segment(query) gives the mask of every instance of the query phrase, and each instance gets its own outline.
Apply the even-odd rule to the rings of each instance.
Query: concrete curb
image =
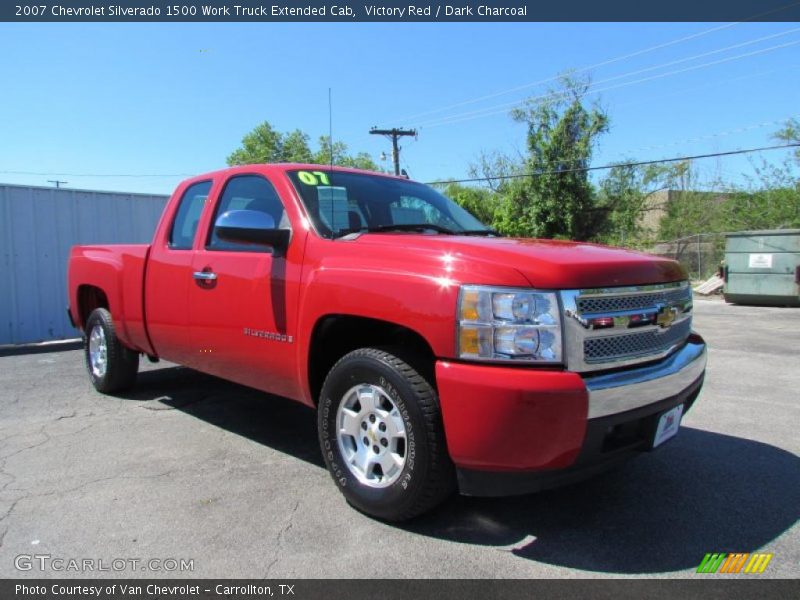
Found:
[[[38,343],[11,345],[0,345],[0,357],[21,355],[28,354],[34,354],[65,351],[80,349],[83,345],[82,337],[72,339],[51,341]]]

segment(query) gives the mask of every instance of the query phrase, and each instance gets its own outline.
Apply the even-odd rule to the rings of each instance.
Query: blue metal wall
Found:
[[[0,345],[74,338],[80,333],[69,325],[65,310],[67,304],[66,275],[70,247],[79,244],[149,243],[168,196],[120,193],[0,184]]]

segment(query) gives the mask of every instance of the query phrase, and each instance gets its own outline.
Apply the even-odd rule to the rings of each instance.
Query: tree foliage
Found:
[[[228,165],[287,162],[325,164],[331,164],[331,150],[328,136],[320,136],[318,143],[318,149],[314,151],[310,146],[310,136],[299,129],[286,133],[275,130],[269,122],[264,121],[243,137],[241,146],[228,156],[227,161]],[[336,141],[333,145],[333,164],[377,171],[381,170],[366,152],[361,152],[354,155],[348,154],[348,147],[344,142]]]
[[[688,164],[682,177],[670,180],[674,190],[660,224],[659,237],[663,240],[673,240],[701,233],[717,233],[747,230],[789,228],[800,227],[800,182],[789,165],[766,163],[755,167],[755,177],[751,177],[748,185],[733,186],[718,182],[713,186],[717,191],[698,191],[700,185]]]
[[[644,169],[623,165],[612,167],[605,179],[601,182],[598,197],[598,210],[604,211],[605,242],[616,245],[622,245],[634,239],[638,239],[644,232],[641,217],[645,210],[648,197],[649,175]]]
[[[596,210],[594,191],[587,171],[598,137],[608,130],[608,116],[598,105],[587,106],[584,101],[589,85],[589,81],[564,76],[560,87],[541,99],[528,100],[524,107],[512,111],[512,118],[527,127],[527,153],[524,170],[533,176],[514,178],[507,186],[504,210],[499,223],[501,229],[514,235],[552,238],[556,237],[583,240],[589,239],[595,235],[603,219],[602,211]]]
[[[788,144],[800,144],[800,119],[796,118],[792,118],[787,120],[782,129],[776,132],[773,137]],[[794,152],[795,159],[800,163],[800,148],[796,148]]]
[[[642,248],[651,247],[657,241],[677,240],[703,233],[717,233],[749,229],[800,228],[800,150],[782,162],[753,163],[754,173],[748,183],[732,185],[721,180],[701,182],[691,161],[640,166],[622,163],[609,169],[605,175],[591,179],[587,171],[597,139],[608,130],[608,117],[597,105],[587,107],[584,101],[589,82],[565,78],[560,87],[543,99],[534,99],[511,115],[527,127],[527,151],[516,158],[496,151],[484,151],[470,169],[471,177],[485,180],[478,188],[454,184],[442,186],[444,192],[481,220],[505,235],[529,237],[562,237]],[[800,119],[790,119],[773,137],[788,143],[800,143]],[[644,227],[644,217],[651,211],[664,212],[655,227]]]
[[[521,153],[516,159],[500,151],[482,151],[478,158],[478,162],[470,165],[468,172],[470,177],[476,179],[483,179],[482,184],[491,191],[502,194],[508,187],[509,179],[523,175],[525,167],[525,157]]]
[[[596,239],[608,244],[640,247],[650,244],[658,238],[661,228],[658,223],[653,228],[645,226],[645,216],[652,211],[659,212],[667,210],[676,196],[673,192],[678,191],[681,199],[690,202],[693,176],[688,162],[673,163],[664,165],[632,165],[630,161],[611,168],[599,184],[598,195],[598,204],[606,212],[603,226]],[[674,228],[679,229],[686,224],[699,223],[702,219],[693,213],[688,215],[684,223],[673,222]],[[685,212],[676,211],[676,215],[683,215]]]
[[[750,229],[800,228],[800,177],[795,166],[788,160],[781,163],[769,163],[762,160],[761,164],[754,166],[754,177],[749,178],[749,186],[728,189],[731,198],[720,207],[718,230],[731,231]],[[793,127],[791,120],[781,132],[785,133]]]
[[[376,164],[368,154],[364,152],[360,152],[354,155],[349,155],[347,145],[340,141],[335,141],[332,147],[334,159],[332,163],[336,165],[375,171],[381,171],[380,167]],[[314,155],[313,162],[320,164],[330,164],[331,160],[331,145],[329,136],[320,136],[318,145],[319,149]]]
[[[500,196],[491,190],[479,187],[470,186],[466,186],[456,183],[451,183],[440,187],[443,194],[456,202],[483,223],[490,226],[494,226],[502,207],[502,202]]]

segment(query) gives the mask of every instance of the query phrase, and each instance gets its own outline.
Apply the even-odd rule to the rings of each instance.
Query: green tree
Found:
[[[644,190],[643,174],[642,169],[621,165],[612,168],[601,182],[597,209],[604,211],[605,222],[604,226],[605,232],[601,237],[602,241],[614,245],[623,245],[639,237],[643,231],[641,220],[645,207],[647,196]]]
[[[498,194],[488,189],[471,186],[466,186],[456,183],[436,185],[444,195],[453,200],[483,223],[490,226],[494,226],[500,212],[502,201]]]
[[[718,231],[733,231],[751,229],[795,228],[800,226],[800,180],[796,166],[788,159],[782,162],[769,163],[764,160],[758,165],[754,165],[755,177],[750,177],[747,186],[740,186],[729,189],[729,199],[718,208]],[[786,128],[781,131],[787,133]]]
[[[612,167],[605,178],[600,182],[598,200],[598,210],[603,210],[605,218],[602,232],[597,238],[604,243],[634,247],[642,247],[653,242],[659,228],[652,230],[644,227],[644,217],[648,211],[665,209],[664,203],[657,203],[658,197],[656,193],[663,190],[678,189],[685,189],[689,179],[689,163],[682,162],[673,164],[634,166],[623,164]],[[694,214],[691,221],[684,220],[683,224],[697,222]],[[664,196],[666,203],[670,197],[669,191],[665,191]],[[684,213],[676,212],[672,220],[677,219]],[[676,224],[674,228],[683,227]]]
[[[764,189],[753,192],[736,192],[720,205],[718,212],[718,230],[723,231],[793,228],[800,228],[800,189],[788,187],[777,187],[769,189]]]
[[[306,163],[313,162],[313,155],[309,146],[309,136],[305,133],[299,130],[295,130],[283,136],[282,145],[282,161],[287,162]]]
[[[348,147],[343,141],[335,141],[332,148],[334,157],[333,164],[342,166],[374,171],[381,171],[380,167],[376,164],[368,154],[364,152],[360,152],[354,156],[348,155]],[[329,136],[324,135],[319,137],[319,150],[314,154],[313,161],[318,164],[331,164],[331,145]]]
[[[330,146],[328,136],[320,136],[319,141],[319,149],[313,152],[309,145],[310,139],[309,135],[299,129],[286,133],[275,130],[269,122],[264,121],[243,137],[241,146],[227,157],[227,164],[232,165],[285,162],[330,164]],[[381,170],[367,153],[361,152],[353,156],[348,154],[348,147],[344,142],[338,141],[333,144],[333,164],[377,171]]]
[[[542,99],[530,99],[523,108],[512,110],[512,119],[527,125],[527,155],[524,169],[533,176],[511,179],[504,194],[507,200],[500,224],[501,230],[519,236],[585,240],[594,237],[602,227],[605,218],[603,210],[597,210],[595,193],[587,171],[598,137],[608,131],[608,116],[598,105],[586,106],[584,100],[589,87],[589,80],[564,76],[559,87]]]
[[[800,120],[796,118],[791,118],[785,123],[784,127],[774,134],[773,137],[788,144],[800,144]],[[800,148],[795,148],[794,155],[797,161],[800,162]]]
[[[484,180],[480,183],[493,192],[503,193],[508,187],[509,180],[514,177],[525,173],[525,156],[521,154],[515,158],[499,151],[482,151],[479,156],[477,162],[470,165],[468,172],[470,177]]]
[[[227,157],[228,165],[238,165],[259,163],[278,162],[283,161],[283,135],[272,127],[269,122],[265,121],[257,126],[242,139],[242,145]]]
[[[670,191],[666,205],[661,207],[666,210],[660,222],[658,235],[659,239],[666,241],[683,239],[699,233],[707,233],[719,230],[718,207],[724,200],[724,194],[711,191],[704,191],[691,162],[686,161],[673,164],[655,166],[659,173],[663,183]]]

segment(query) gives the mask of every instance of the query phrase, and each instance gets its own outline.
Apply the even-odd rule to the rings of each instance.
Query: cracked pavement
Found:
[[[718,300],[697,299],[695,327],[709,341],[710,353],[706,386],[693,410],[684,418],[682,432],[659,451],[642,456],[615,471],[580,484],[535,495],[504,499],[454,498],[432,514],[400,526],[377,523],[347,506],[324,470],[317,444],[313,410],[171,364],[143,362],[138,385],[124,397],[106,397],[94,391],[84,370],[81,350],[0,357],[0,576],[5,577],[505,577],[690,577],[706,552],[774,552],[765,576],[796,577],[800,574],[800,539],[797,523],[800,500],[800,402],[800,310],[728,306]],[[194,559],[194,572],[133,571],[93,573],[15,570],[14,556],[40,553],[62,558]]]

